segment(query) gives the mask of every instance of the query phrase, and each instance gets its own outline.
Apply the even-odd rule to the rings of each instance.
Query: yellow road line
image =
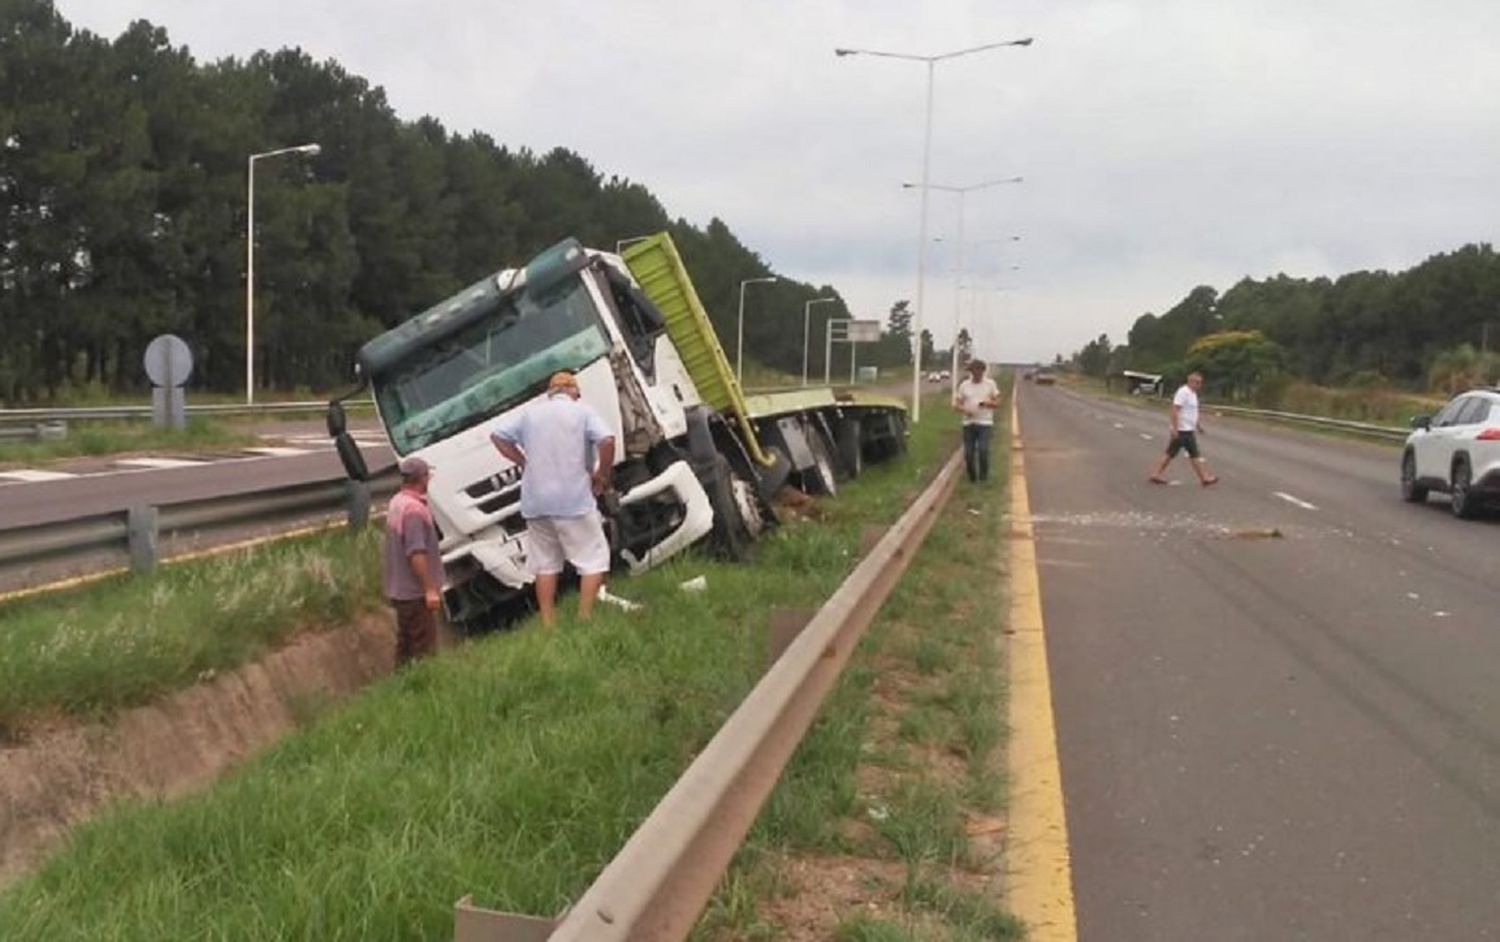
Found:
[[[1008,908],[1026,923],[1031,942],[1074,942],[1077,934],[1067,828],[1057,748],[1034,540],[1025,475],[1023,447],[1015,401],[1012,397],[1011,440],[1009,574],[1009,721],[1011,738],[1008,753],[1010,801],[1006,875]]]

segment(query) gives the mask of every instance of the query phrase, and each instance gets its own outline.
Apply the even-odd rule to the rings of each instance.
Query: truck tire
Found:
[[[715,553],[725,559],[738,562],[749,559],[760,528],[759,512],[756,508],[759,500],[753,485],[737,478],[727,458],[722,455],[716,455],[711,480],[703,482],[714,512],[713,528],[710,534],[710,543]]]
[[[807,436],[808,446],[813,458],[813,465],[801,472],[803,488],[808,494],[834,496],[837,492],[837,462],[832,448],[823,432],[815,428],[809,428]]]
[[[863,471],[863,449],[859,419],[841,419],[836,425],[837,450],[845,480],[857,479]]]

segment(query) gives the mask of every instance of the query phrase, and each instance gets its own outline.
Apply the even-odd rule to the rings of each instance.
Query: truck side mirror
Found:
[[[1430,430],[1432,422],[1432,417],[1428,415],[1420,415],[1413,417],[1410,421],[1410,425],[1413,429]]]
[[[336,451],[349,479],[355,481],[363,482],[369,480],[369,472],[361,451],[358,445],[347,431],[340,431],[333,436]]]
[[[347,429],[347,417],[342,401],[331,401],[328,406],[326,417],[327,430],[330,438],[335,438],[346,433]]]

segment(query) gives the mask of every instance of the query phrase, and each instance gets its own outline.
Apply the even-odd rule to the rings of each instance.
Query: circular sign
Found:
[[[175,335],[165,334],[156,337],[147,346],[144,358],[144,369],[154,385],[165,387],[176,387],[184,385],[191,374],[193,364],[190,349],[184,341]]]

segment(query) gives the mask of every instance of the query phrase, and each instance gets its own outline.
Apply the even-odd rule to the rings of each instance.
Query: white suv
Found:
[[[1430,490],[1445,492],[1450,496],[1452,512],[1459,517],[1473,517],[1484,500],[1500,497],[1500,388],[1480,388],[1455,396],[1436,416],[1418,416],[1411,421],[1415,430],[1407,437],[1401,465],[1401,491],[1404,499],[1413,502],[1424,502]]]

